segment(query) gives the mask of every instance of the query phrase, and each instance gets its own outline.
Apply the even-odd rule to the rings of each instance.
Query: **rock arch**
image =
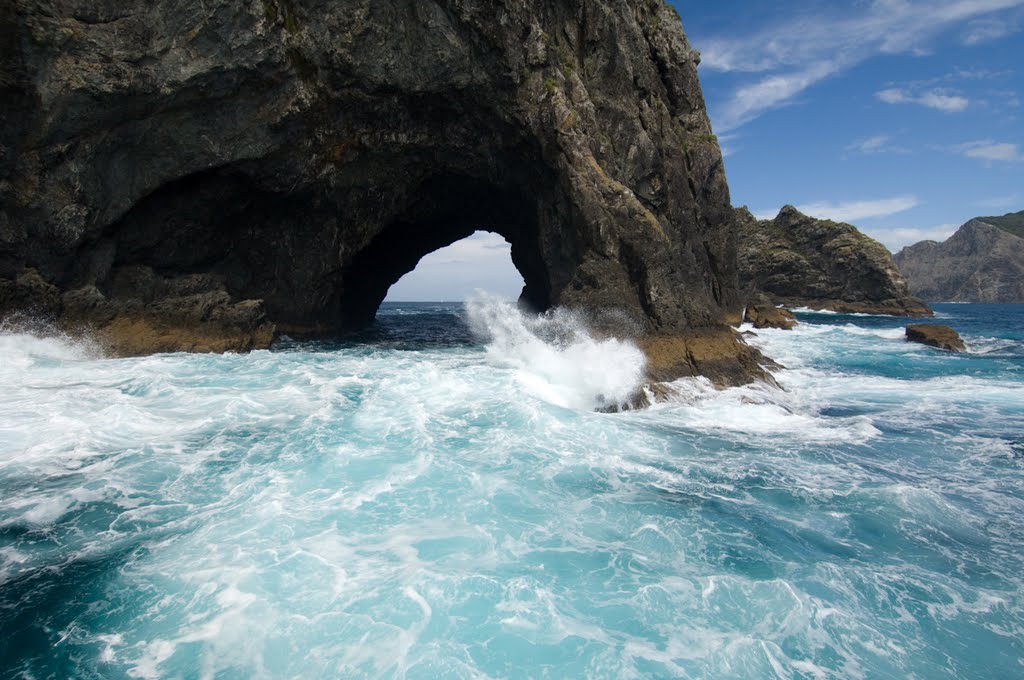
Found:
[[[506,189],[466,177],[444,176],[432,178],[420,187],[411,206],[378,233],[343,269],[342,276],[345,293],[341,316],[344,327],[356,327],[370,322],[391,286],[414,269],[422,257],[470,236],[480,228],[499,234],[511,244],[512,261],[525,283],[520,302],[537,311],[546,311],[551,305],[551,284],[548,266],[540,247],[537,200],[514,189]]]
[[[725,325],[739,316],[735,231],[721,155],[704,108],[696,70],[699,57],[688,45],[674,10],[660,0],[565,0],[525,3],[484,0],[271,0],[249,3],[209,0],[193,15],[168,0],[84,4],[77,0],[19,0],[0,9],[0,94],[6,105],[0,141],[0,313],[30,309],[99,330],[117,352],[243,349],[269,344],[275,331],[329,334],[370,320],[389,286],[420,257],[483,226],[506,236],[527,286],[523,297],[540,310],[560,304],[584,311],[601,332],[637,338],[649,352],[652,380],[704,373],[725,384],[763,375],[753,356]]]

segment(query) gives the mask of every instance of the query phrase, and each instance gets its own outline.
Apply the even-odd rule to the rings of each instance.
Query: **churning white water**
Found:
[[[622,406],[628,403],[643,386],[646,363],[645,355],[631,342],[613,339],[595,340],[578,316],[564,310],[556,310],[544,316],[523,315],[512,303],[489,296],[480,296],[466,304],[470,326],[476,335],[487,343],[487,358],[492,366],[514,370],[517,382],[538,397],[556,405],[578,409],[591,409]]]
[[[463,305],[387,305],[375,329],[357,340],[335,345],[284,343],[273,351],[221,356],[169,355],[111,360],[64,339],[0,334],[0,677],[719,677],[1016,677],[1024,673],[1024,360],[1022,310],[959,305],[941,309],[964,334],[972,351],[958,357],[903,342],[899,320],[805,313],[796,332],[764,331],[753,342],[790,368],[777,376],[785,391],[754,386],[719,392],[700,381],[682,381],[679,400],[632,413],[604,414],[594,410],[629,398],[643,374],[643,356],[628,343],[593,339],[571,315],[526,318],[508,303],[484,299]]]

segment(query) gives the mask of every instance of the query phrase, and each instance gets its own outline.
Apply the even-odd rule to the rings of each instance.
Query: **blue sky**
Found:
[[[880,0],[833,3],[814,0],[720,0],[714,3],[675,2],[692,45],[703,54],[700,74],[713,126],[722,144],[734,205],[746,205],[758,216],[771,217],[785,204],[793,204],[809,214],[853,223],[894,250],[926,238],[942,240],[971,217],[1024,210],[1024,0]],[[499,236],[480,234],[424,259],[417,271],[392,288],[390,299],[461,299],[478,287],[515,298],[522,284]]]

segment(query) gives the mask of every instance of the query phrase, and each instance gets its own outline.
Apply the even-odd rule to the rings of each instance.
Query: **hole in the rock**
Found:
[[[480,292],[515,301],[521,294],[524,284],[523,278],[512,262],[510,243],[501,235],[486,231],[477,231],[473,235],[423,257],[412,272],[405,275],[389,289],[385,303],[434,302],[459,303]]]
[[[512,288],[509,281],[520,282],[510,271],[518,271],[524,284],[521,294],[509,293],[531,308],[542,311],[550,306],[550,275],[542,254],[542,240],[538,234],[538,207],[522,191],[456,175],[441,175],[421,184],[413,201],[353,257],[341,272],[344,294],[341,304],[341,319],[343,328],[356,329],[372,324],[382,302],[390,295],[392,299],[463,299],[465,291],[452,287],[446,292],[439,289],[415,291],[401,279],[413,272],[412,284],[424,280],[414,273],[425,258],[426,265],[459,259],[444,250],[453,246],[457,252],[494,250],[505,274],[505,290]],[[494,234],[481,234],[477,231],[482,224]],[[510,260],[514,270],[503,264]]]
[[[524,279],[512,261],[511,244],[500,234],[481,230],[452,244],[425,255],[411,272],[407,273],[391,286],[384,301],[376,311],[374,322],[347,338],[357,343],[369,342],[413,349],[434,346],[452,347],[476,343],[467,319],[464,303],[480,293],[512,301],[519,299],[524,287]]]

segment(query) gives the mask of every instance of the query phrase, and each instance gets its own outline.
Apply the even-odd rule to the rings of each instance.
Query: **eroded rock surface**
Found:
[[[917,343],[953,352],[966,352],[966,346],[958,332],[948,326],[935,324],[917,324],[908,326],[906,330],[906,336],[908,341]]]
[[[0,7],[0,312],[33,311],[102,329],[118,352],[265,347],[275,331],[325,336],[370,323],[390,287],[426,254],[485,228],[505,236],[526,285],[521,299],[539,310],[561,305],[585,311],[600,330],[657,347],[656,373],[663,378],[696,371],[733,384],[761,375],[755,355],[723,325],[740,314],[734,226],[720,150],[709,124],[697,76],[698,55],[689,47],[674,9],[653,0],[565,0],[526,3],[491,0],[212,0],[184,5],[170,0],[12,0]]]
[[[764,293],[775,303],[793,307],[805,307],[849,313],[885,314],[920,317],[933,315],[926,304],[913,295],[888,250],[850,225],[808,217],[790,206],[785,206],[774,220],[758,220],[744,208],[736,210],[739,233],[739,262],[741,286],[753,294]]]

